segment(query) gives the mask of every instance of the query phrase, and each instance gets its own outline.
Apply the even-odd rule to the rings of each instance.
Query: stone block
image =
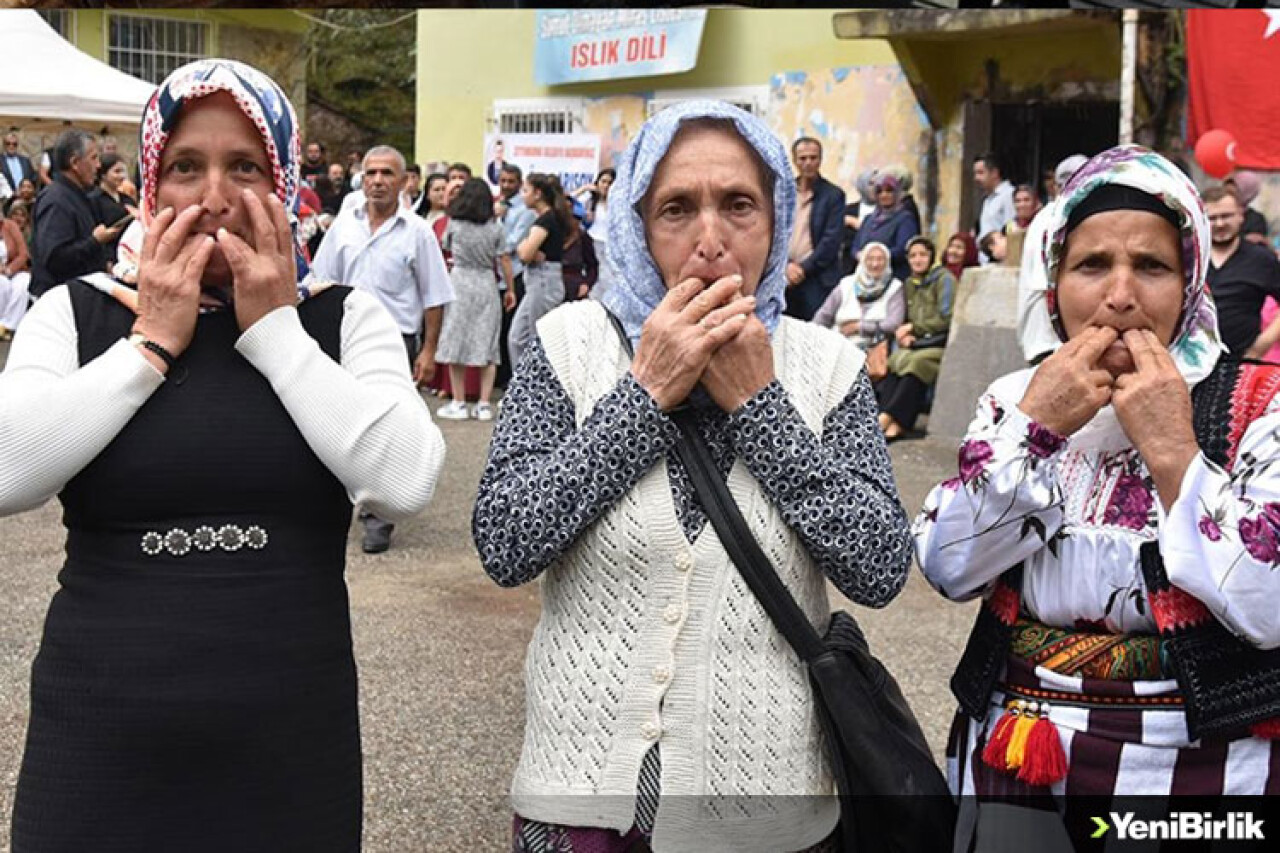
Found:
[[[958,285],[951,328],[928,422],[928,434],[956,440],[963,436],[973,416],[978,399],[992,381],[1003,375],[1026,367],[1017,338],[1017,268],[1003,266],[986,266],[967,269]]]

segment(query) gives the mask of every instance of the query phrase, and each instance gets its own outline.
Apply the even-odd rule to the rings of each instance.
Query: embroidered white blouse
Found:
[[[1017,407],[1035,369],[1028,369],[997,379],[982,398],[959,452],[959,476],[934,487],[913,526],[918,558],[926,578],[943,596],[962,601],[984,593],[1005,569],[1024,562],[1022,599],[1025,610],[1044,623],[1068,628],[1083,622],[1113,632],[1156,632],[1139,563],[1139,547],[1157,539],[1170,582],[1203,602],[1230,631],[1262,649],[1280,646],[1280,418],[1280,397],[1245,430],[1230,474],[1200,454],[1185,472],[1177,500],[1165,514],[1144,462],[1124,438],[1109,408],[1069,440],[1032,421]],[[1097,428],[1110,419],[1110,429]]]

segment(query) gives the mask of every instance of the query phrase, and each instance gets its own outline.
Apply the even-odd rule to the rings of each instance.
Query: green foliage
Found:
[[[416,21],[412,12],[404,9],[329,9],[315,12],[307,35],[308,55],[308,90],[320,101],[375,133],[378,142],[392,145],[405,153],[413,152],[414,121],[416,90]]]

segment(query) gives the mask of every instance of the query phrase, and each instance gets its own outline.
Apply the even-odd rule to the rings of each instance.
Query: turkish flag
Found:
[[[1237,139],[1236,162],[1243,167],[1280,170],[1280,10],[1191,10],[1187,14],[1188,114],[1191,146],[1208,130],[1220,129],[1230,132]]]

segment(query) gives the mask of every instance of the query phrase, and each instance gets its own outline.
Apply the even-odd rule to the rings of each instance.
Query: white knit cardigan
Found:
[[[660,853],[697,853],[798,850],[819,842],[831,832],[839,816],[806,671],[744,583],[709,523],[691,548],[677,519],[664,459],[584,533],[543,575],[542,612],[526,660],[527,718],[523,750],[513,786],[513,806],[523,817],[560,825],[605,827],[624,832],[633,825],[638,774],[645,753],[658,741],[662,755],[661,802],[655,819],[653,848]],[[630,361],[602,307],[583,301],[554,310],[537,325],[542,344],[581,424],[628,368]],[[863,361],[860,351],[831,331],[785,318],[772,338],[776,374],[807,425],[820,435],[824,416],[848,395]],[[806,614],[821,628],[829,620],[825,579],[739,458],[727,483],[756,537]]]

